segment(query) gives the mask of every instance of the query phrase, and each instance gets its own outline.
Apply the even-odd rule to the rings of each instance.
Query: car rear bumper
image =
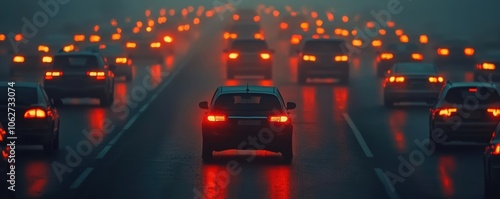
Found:
[[[425,101],[431,99],[437,99],[439,95],[440,90],[405,90],[387,89],[387,87],[384,91],[384,98],[393,100],[398,101]]]
[[[44,87],[47,94],[50,98],[69,98],[73,97],[77,98],[81,97],[82,98],[86,97],[95,98],[99,98],[106,95],[106,89],[105,85],[96,85],[80,87],[72,87],[65,85],[57,85],[49,84],[45,83]]]
[[[463,141],[478,142],[483,143],[488,141],[491,139],[492,133],[496,128],[498,122],[465,122],[443,122],[435,123],[431,129],[433,129],[433,131],[442,132],[447,136],[447,141]]]
[[[49,129],[45,128],[46,129],[17,129],[16,131],[17,137],[16,144],[27,145],[33,145],[44,144],[50,142],[53,138],[54,134],[53,133],[53,129]]]
[[[308,77],[345,77],[349,75],[349,64],[341,64],[331,63],[329,64],[303,64],[299,66],[299,73]]]

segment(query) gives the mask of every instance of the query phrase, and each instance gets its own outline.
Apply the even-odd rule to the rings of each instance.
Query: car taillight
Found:
[[[281,22],[280,24],[280,28],[283,30],[287,29],[288,28],[288,24],[284,22]]]
[[[347,62],[348,60],[348,56],[346,55],[337,55],[339,56],[335,56],[334,59],[336,62]]]
[[[52,63],[53,59],[51,56],[43,56],[42,59],[42,63]]]
[[[389,60],[393,58],[395,56],[391,53],[382,53],[380,56],[381,59],[385,60]]]
[[[95,77],[96,79],[101,80],[105,79],[105,72],[99,71],[91,71],[87,72],[87,75],[91,77]]]
[[[464,50],[464,54],[468,56],[473,56],[475,52],[474,48],[465,48]]]
[[[230,36],[231,39],[235,39],[239,36],[235,33],[231,33]]]
[[[290,41],[291,44],[295,44],[295,45],[300,43],[301,39],[301,37],[297,36],[292,36],[292,37]]]
[[[492,114],[493,116],[498,117],[500,116],[500,109],[496,108],[490,108],[486,110],[488,111],[487,112]]]
[[[411,55],[413,60],[419,60],[419,61],[423,60],[423,55],[419,53],[414,53]]]
[[[50,49],[48,46],[40,45],[38,47],[38,52],[43,52],[47,53],[51,50]]]
[[[43,109],[37,108],[33,108],[35,109],[30,109],[25,112],[24,117],[24,118],[31,119],[38,118],[36,119],[41,119],[46,118],[47,114],[46,113]]]
[[[208,117],[207,115],[207,120],[211,122],[222,122],[226,121],[226,116],[222,115],[209,115]]]
[[[302,59],[305,61],[309,61],[313,62],[316,61],[316,56],[310,55],[303,55]]]
[[[77,42],[81,42],[85,40],[85,35],[75,35],[74,37],[74,41]]]
[[[112,40],[117,41],[115,40],[120,40],[121,38],[121,34],[117,33],[115,33],[111,36]]]
[[[160,48],[161,47],[161,43],[159,42],[154,42],[150,44],[150,47],[153,48]]]
[[[358,47],[362,46],[363,44],[361,40],[359,39],[356,39],[352,40],[352,45]]]
[[[173,38],[169,36],[165,36],[164,39],[164,40],[166,43],[170,43],[173,42]]]
[[[71,44],[71,45],[64,46],[63,49],[64,52],[71,52],[75,50],[75,46]]]
[[[255,40],[256,39],[260,39],[260,40],[264,39],[263,35],[261,33],[257,33],[255,34],[254,35]]]
[[[400,42],[404,43],[408,43],[409,41],[409,37],[406,35],[401,35],[400,38]]]
[[[324,28],[320,27],[316,28],[316,33],[319,34],[324,34],[325,32]]]
[[[240,16],[236,14],[233,15],[233,20],[237,21],[238,19],[239,21]]]
[[[23,56],[14,56],[13,58],[13,62],[17,63],[21,63],[25,62],[25,57]]]
[[[269,122],[276,122],[283,123],[288,121],[288,117],[286,116],[270,116],[269,118]]]
[[[421,44],[427,44],[429,41],[428,36],[426,35],[420,35],[419,40]]]
[[[230,59],[237,59],[239,55],[238,53],[230,53],[229,56]]]
[[[54,78],[55,77],[59,77],[63,75],[63,72],[59,71],[48,71],[46,72],[45,73],[45,78],[46,80],[50,80]]]
[[[439,111],[438,114],[440,116],[448,117],[452,115],[452,114],[457,112],[457,109],[455,108],[445,108],[437,110]]]
[[[439,55],[444,56],[448,56],[449,54],[449,49],[445,48],[438,48],[437,52],[438,54]]]
[[[260,20],[260,16],[254,16],[253,20],[255,21],[253,22],[259,22]]]
[[[232,36],[231,35],[229,32],[224,32],[223,37],[223,38],[227,40],[228,39]]]
[[[261,58],[266,60],[269,59],[270,59],[271,55],[268,53],[261,53],[260,56]]]
[[[482,64],[477,64],[476,67],[477,69],[482,70],[494,70],[496,69],[496,65],[492,63],[480,63]]]
[[[127,63],[128,59],[123,57],[118,57],[120,58],[116,58],[115,61],[117,64],[123,64]]]
[[[430,83],[440,83],[444,82],[444,78],[442,77],[429,77],[428,80]]]
[[[133,42],[127,42],[126,44],[126,48],[136,48],[136,46],[137,44]]]
[[[378,47],[382,46],[382,41],[380,40],[373,40],[372,43],[373,48],[374,47]]]
[[[500,155],[500,144],[496,144],[491,152],[492,155]]]
[[[391,83],[395,83],[393,82],[400,83],[405,82],[405,77],[399,76],[392,76],[388,78],[388,81]]]
[[[89,39],[90,42],[95,43],[100,42],[101,38],[99,35],[91,35]]]

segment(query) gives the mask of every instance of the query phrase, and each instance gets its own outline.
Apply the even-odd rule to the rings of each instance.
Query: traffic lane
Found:
[[[399,107],[385,108],[382,102],[382,80],[377,79],[371,65],[367,62],[361,64],[362,70],[358,73],[353,74],[352,89],[357,91],[352,93],[349,103],[352,103],[349,110],[349,114],[362,134],[377,161],[376,168],[382,169],[393,183],[388,183],[394,186],[397,194],[402,198],[478,198],[482,196],[482,156],[483,146],[473,146],[453,145],[438,152],[430,150],[427,145],[429,134],[428,125],[429,107],[424,104],[407,104]],[[462,70],[455,72],[445,72],[446,76],[458,81],[465,81],[466,76]],[[368,56],[365,60],[371,60]],[[479,186],[470,186],[472,184]]]
[[[109,162],[97,168],[76,194],[84,198],[96,197],[101,198],[137,197],[156,198],[165,197],[182,198],[193,197],[197,194],[215,198],[261,198],[274,197],[287,198],[291,197],[304,198],[329,198],[337,196],[344,198],[360,198],[372,196],[386,197],[382,186],[366,160],[357,146],[354,138],[347,130],[342,115],[348,101],[347,88],[329,85],[301,87],[285,78],[274,81],[246,79],[242,80],[225,80],[223,63],[220,58],[221,46],[197,56],[202,58],[189,63],[186,68],[158,98],[151,106],[156,108],[147,110],[130,130],[109,153]],[[298,102],[299,109],[293,111],[295,124],[294,144],[295,156],[293,165],[283,165],[279,154],[259,150],[255,159],[232,150],[215,153],[215,164],[201,164],[201,149],[200,123],[204,113],[196,106],[199,101],[210,99],[215,88],[220,85],[242,85],[246,84],[275,85],[280,87],[287,100]],[[276,70],[287,74],[290,70],[287,55],[279,55]],[[227,170],[226,164],[234,159],[241,167],[241,173],[231,176]],[[365,186],[364,192],[358,192],[353,187]],[[110,177],[102,179],[104,174]]]

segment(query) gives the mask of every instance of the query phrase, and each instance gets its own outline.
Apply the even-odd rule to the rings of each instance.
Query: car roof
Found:
[[[319,38],[317,39],[309,38],[304,41],[306,42],[315,41],[330,42],[344,42],[346,41],[342,39],[330,38]]]
[[[251,93],[268,94],[277,94],[277,88],[272,86],[255,86],[251,85],[253,86],[223,86],[219,87],[221,94],[234,93]],[[247,88],[248,88],[248,92],[247,92]]]
[[[40,84],[36,82],[15,82],[14,88],[17,87],[22,87],[37,88]],[[1,81],[3,82],[0,82],[1,85],[8,85],[9,82]]]
[[[464,87],[483,87],[496,88],[496,85],[494,83],[476,82],[447,82],[446,86],[451,88]]]
[[[401,63],[397,63],[394,65],[395,67],[404,66],[420,67],[427,66],[434,67],[435,69],[435,65],[433,63],[425,62],[399,62]]]
[[[72,55],[91,56],[99,56],[99,52],[85,51],[76,51],[72,52],[61,52],[56,54],[55,56],[59,56]]]

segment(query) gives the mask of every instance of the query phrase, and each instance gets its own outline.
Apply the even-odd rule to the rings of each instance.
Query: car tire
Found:
[[[212,160],[213,158],[213,149],[211,145],[207,140],[203,139],[202,150],[202,159],[204,162],[208,162]]]

